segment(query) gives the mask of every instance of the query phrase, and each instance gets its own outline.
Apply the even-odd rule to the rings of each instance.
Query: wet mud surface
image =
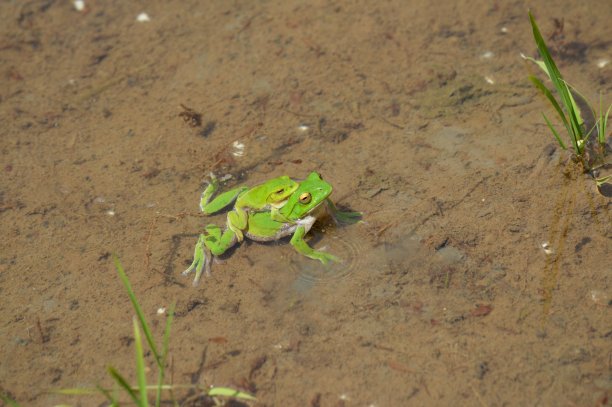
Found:
[[[611,91],[610,49],[612,6],[597,2],[459,2],[434,7],[424,1],[384,3],[335,2],[88,2],[81,13],[70,2],[3,2],[0,6],[0,223],[3,235],[0,246],[0,389],[25,405],[77,404],[98,405],[103,399],[73,398],[46,393],[46,389],[112,384],[105,367],[112,365],[134,381],[132,308],[113,266],[112,253],[119,255],[156,337],[161,338],[164,320],[156,311],[177,302],[168,369],[171,383],[228,386],[253,392],[262,406],[521,405],[606,405],[611,394],[612,220],[610,198],[599,195],[590,177],[574,170],[546,127],[539,112],[550,109],[526,79],[532,69],[518,54],[536,55],[526,10],[532,9],[564,75],[593,102]],[[197,237],[207,223],[223,224],[225,216],[202,217],[198,212],[199,197],[209,173],[233,176],[223,187],[261,182],[280,175],[302,178],[316,170],[335,187],[332,198],[339,206],[364,212],[363,223],[341,227],[323,220],[311,234],[310,244],[346,259],[329,269],[296,253],[286,240],[267,244],[245,242],[213,265],[212,275],[195,288],[181,272],[190,264]],[[137,22],[136,15],[147,11],[151,21]],[[186,400],[190,393],[176,391],[177,400]]]

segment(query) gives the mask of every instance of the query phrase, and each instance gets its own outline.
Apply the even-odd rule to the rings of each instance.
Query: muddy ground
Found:
[[[111,364],[134,382],[132,307],[113,265],[112,253],[119,255],[156,337],[161,340],[164,317],[157,312],[177,302],[168,362],[168,383],[228,386],[254,393],[260,406],[536,405],[591,406],[607,405],[612,392],[611,200],[599,194],[590,178],[573,170],[542,120],[541,111],[554,115],[526,78],[537,70],[520,59],[520,53],[537,56],[526,11],[532,9],[564,75],[592,101],[611,93],[612,2],[528,1],[391,2],[173,1],[156,2],[88,1],[80,12],[68,1],[1,2],[0,7],[0,228],[0,390],[26,405],[44,406],[61,403],[100,405],[103,397],[71,397],[47,393],[50,388],[113,386],[105,368]],[[233,176],[223,187],[260,182],[284,174],[299,178],[318,170],[334,187],[333,200],[340,206],[364,212],[363,223],[341,227],[323,219],[308,242],[346,259],[329,270],[297,254],[286,240],[269,245],[245,242],[222,259],[196,289],[182,272],[190,263],[198,234],[207,223],[223,224],[225,216],[199,217],[199,196],[210,173]],[[206,405],[192,390],[177,390],[174,398],[188,405]],[[148,354],[149,380],[154,381],[154,360]],[[146,12],[151,21],[136,21],[140,12]]]

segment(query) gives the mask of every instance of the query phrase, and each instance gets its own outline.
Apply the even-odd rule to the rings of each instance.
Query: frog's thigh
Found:
[[[247,223],[246,216],[245,212],[245,220],[243,223],[239,214],[235,211],[239,208],[236,208],[232,211],[228,212],[227,219],[227,227],[233,231],[237,239],[240,243],[244,239],[242,229],[246,229]]]
[[[211,214],[220,211],[234,202],[242,192],[246,191],[248,188],[243,186],[225,192],[217,196],[216,198],[209,202],[210,198],[210,194],[207,194],[208,187],[204,192],[201,199],[200,206],[201,210],[206,214]]]
[[[246,229],[248,220],[247,212],[240,207],[236,206],[233,211],[228,213],[228,221],[236,228],[242,230]]]
[[[222,232],[220,228],[216,225],[210,225],[205,228],[206,233],[206,237],[204,243],[209,250],[210,250],[212,254],[217,256],[222,254],[234,245],[237,241],[235,233],[229,228]]]

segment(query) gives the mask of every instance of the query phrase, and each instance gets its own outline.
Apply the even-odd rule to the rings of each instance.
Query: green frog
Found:
[[[225,231],[215,224],[206,226],[204,233],[200,235],[194,251],[194,260],[190,266],[183,274],[195,271],[194,285],[198,284],[203,271],[209,276],[212,257],[221,255],[245,237],[252,240],[262,242],[273,241],[292,235],[290,243],[299,253],[326,264],[332,261],[342,261],[337,257],[327,252],[314,250],[305,242],[304,237],[319,217],[328,212],[341,222],[352,223],[358,220],[362,214],[355,212],[340,212],[329,198],[333,188],[316,172],[311,172],[305,180],[297,182],[286,176],[275,178],[252,188],[240,187],[222,194],[210,201],[217,188],[216,182],[212,181],[202,195],[200,206],[204,213],[209,214],[219,211],[235,201],[235,206],[228,216]]]
[[[298,188],[298,183],[287,176],[281,176],[250,188],[242,186],[223,193],[218,196],[211,202],[212,197],[218,188],[218,182],[214,174],[211,174],[211,181],[202,194],[200,202],[200,208],[204,214],[212,214],[221,210],[235,202],[234,206],[232,211],[228,212],[227,219],[227,225],[236,235],[238,242],[243,241],[243,235],[242,231],[247,227],[248,211],[263,211],[270,210],[273,214],[285,203],[287,198]]]

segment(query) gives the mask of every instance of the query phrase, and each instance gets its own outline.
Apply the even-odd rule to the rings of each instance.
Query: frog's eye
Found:
[[[311,194],[307,192],[303,193],[302,193],[299,198],[300,203],[304,204],[308,204],[311,200]]]

